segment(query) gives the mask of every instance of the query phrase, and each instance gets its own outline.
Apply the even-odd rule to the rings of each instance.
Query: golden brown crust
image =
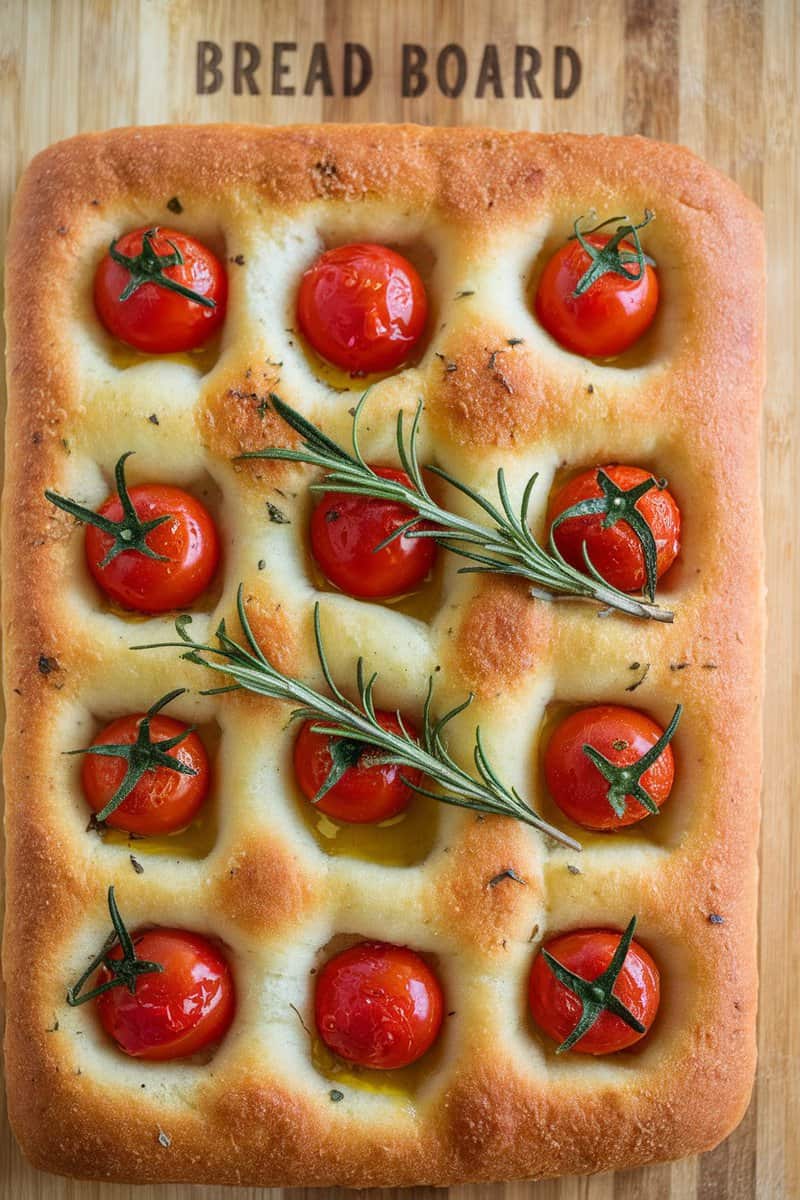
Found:
[[[739,1121],[749,1096],[755,1057],[755,921],[763,594],[757,438],[763,371],[763,251],[760,215],[731,183],[683,149],[635,139],[382,127],[211,127],[130,129],[77,138],[48,149],[29,166],[15,204],[8,258],[9,407],[3,524],[8,896],[4,945],[8,1106],[17,1137],[36,1166],[86,1178],[264,1185],[378,1186],[524,1178],[626,1167],[709,1149]],[[297,276],[322,243],[359,236],[433,250],[428,284],[439,323],[421,363],[376,387],[365,421],[365,449],[391,460],[393,414],[424,396],[423,453],[490,495],[500,462],[514,487],[538,469],[537,520],[556,469],[612,460],[638,461],[668,476],[685,518],[684,549],[663,590],[678,616],[673,626],[597,617],[593,607],[533,602],[519,586],[445,573],[440,607],[430,623],[325,592],[320,597],[334,675],[349,685],[358,652],[381,671],[382,703],[417,711],[431,670],[442,703],[474,690],[476,706],[454,726],[452,749],[467,760],[476,720],[505,778],[546,811],[536,767],[538,729],[550,700],[634,703],[665,722],[679,701],[678,784],[662,816],[613,839],[587,835],[582,855],[548,847],[521,825],[444,809],[428,858],[404,869],[325,854],[302,819],[291,786],[285,710],[249,697],[198,698],[204,674],[170,654],[129,653],[128,646],[170,635],[169,620],[131,623],[104,611],[83,573],[80,533],[42,498],[46,486],[99,502],[115,459],[127,448],[136,480],[161,473],[218,496],[225,546],[225,584],[212,612],[195,617],[199,632],[232,615],[236,583],[244,580],[251,620],[268,655],[319,683],[309,613],[316,586],[301,545],[308,504],[304,471],[230,459],[287,435],[263,400],[274,389],[343,442],[357,390],[341,395],[316,378],[290,325]],[[238,1020],[210,1063],[129,1064],[104,1041],[86,1010],[66,1007],[63,993],[106,933],[105,890],[111,882],[131,922],[183,924],[214,934],[229,946],[239,992]],[[204,858],[179,849],[141,857],[144,873],[133,871],[128,849],[87,834],[71,749],[100,721],[181,685],[194,689],[178,712],[221,727],[216,839]],[[440,1052],[406,1095],[345,1086],[334,1103],[292,1006],[308,1024],[312,971],[335,935],[387,937],[436,956],[450,1010]],[[207,360],[123,363],[97,324],[87,298],[94,264],[112,235],[145,219],[199,232],[230,258],[231,304],[221,345]],[[657,212],[647,240],[662,270],[661,316],[638,352],[606,367],[561,352],[535,324],[528,299],[544,256],[587,208]],[[639,937],[660,962],[664,992],[656,1027],[635,1052],[599,1062],[555,1053],[526,1017],[525,984],[532,956],[545,933],[582,925],[623,924],[636,911]]]

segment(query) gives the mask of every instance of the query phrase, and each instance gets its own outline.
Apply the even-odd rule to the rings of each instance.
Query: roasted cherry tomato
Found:
[[[133,936],[137,959],[162,965],[163,971],[138,975],[133,995],[124,985],[112,988],[96,998],[97,1011],[103,1027],[125,1053],[135,1057],[154,1060],[174,1059],[189,1056],[222,1037],[229,1027],[235,1011],[235,994],[231,971],[221,952],[204,937],[184,930],[157,928]],[[99,986],[111,977],[107,968],[101,967],[97,980]],[[124,956],[119,944],[106,957],[119,960]]]
[[[576,288],[593,261],[575,238],[569,241],[556,252],[545,266],[536,292],[535,309],[539,321],[552,337],[568,350],[589,358],[607,358],[620,354],[638,340],[651,324],[656,314],[659,296],[658,276],[652,266],[646,263],[640,279],[638,263],[626,264],[623,268],[631,278],[612,272],[603,273],[580,295],[574,295]],[[593,247],[601,250],[612,240],[608,234],[589,234],[584,239]],[[635,246],[629,240],[618,245],[621,252],[635,253]]]
[[[157,613],[183,608],[193,603],[210,583],[219,562],[219,539],[213,519],[202,504],[182,489],[166,485],[148,484],[129,488],[129,496],[142,523],[167,514],[171,518],[147,534],[146,543],[150,550],[165,557],[166,561],[151,558],[135,550],[119,552],[106,566],[101,565],[114,540],[111,535],[91,525],[86,528],[85,547],[87,564],[95,580],[111,599],[123,607],[146,613]],[[111,521],[122,521],[123,509],[118,495],[114,493],[97,511]]]
[[[658,969],[650,954],[636,941],[632,941],[612,989],[613,994],[646,1029],[639,1033],[616,1014],[604,1008],[588,1030],[571,1048],[576,1052],[598,1055],[616,1052],[634,1044],[643,1037],[655,1019],[660,1000],[660,977]],[[576,1028],[582,1015],[582,1003],[576,994],[557,978],[540,950],[534,961],[529,982],[529,999],[532,1015],[538,1026],[558,1043],[563,1043]],[[622,937],[620,933],[605,929],[575,931],[557,936],[546,943],[545,948],[556,961],[583,980],[591,982],[598,979],[609,966]]]
[[[609,830],[633,824],[649,814],[642,804],[630,795],[625,796],[626,808],[623,816],[617,816],[608,799],[609,783],[583,750],[583,745],[590,745],[618,768],[632,766],[658,742],[665,731],[655,722],[638,710],[616,705],[598,705],[578,710],[567,717],[555,729],[545,752],[544,765],[548,789],[555,802],[569,818],[588,829]],[[667,745],[653,764],[637,780],[659,808],[669,796],[674,779],[674,759],[671,746]]]
[[[370,747],[338,738],[337,754],[347,756],[353,763],[314,805],[317,810],[339,820],[354,823],[375,823],[394,817],[408,807],[414,793],[404,779],[418,785],[422,777],[419,771],[392,764],[370,764]],[[330,736],[312,732],[315,721],[309,719],[302,726],[294,746],[294,769],[300,787],[307,799],[312,800],[324,786],[334,768]],[[395,733],[402,734],[402,727],[393,713],[377,710],[375,714],[381,727]],[[403,725],[410,736],[415,737],[416,732],[412,724],[404,718]]]
[[[208,248],[192,237],[171,229],[142,227],[128,233],[114,243],[99,264],[94,281],[94,304],[101,322],[111,334],[140,351],[156,354],[192,350],[207,342],[223,323],[227,302],[227,276],[224,266]]]
[[[316,352],[333,364],[350,372],[362,374],[391,371],[404,361],[418,342],[425,328],[428,308],[424,284],[413,265],[398,253],[382,245],[359,243],[334,248],[323,253],[303,275],[298,295],[298,321],[302,332]]]
[[[327,579],[347,594],[358,598],[384,598],[401,595],[419,588],[432,569],[438,548],[432,538],[414,538],[404,534],[376,553],[375,547],[414,516],[412,509],[401,503],[385,499],[330,492],[325,493],[313,512],[310,529],[312,554]],[[372,467],[379,477],[411,486],[411,480],[404,471],[386,467]],[[419,528],[430,529],[430,524],[420,520]]]
[[[568,563],[582,571],[586,570],[583,554],[584,542],[591,562],[607,582],[621,591],[632,592],[641,590],[646,584],[645,560],[640,539],[622,515],[612,526],[604,527],[605,514],[599,513],[568,518],[554,530],[554,538],[557,548]],[[657,578],[661,577],[673,563],[680,549],[681,513],[670,491],[655,485],[637,500],[634,507],[644,518],[654,538],[657,554]],[[565,510],[584,500],[601,497],[603,492],[598,481],[598,468],[582,472],[565,484],[551,501],[549,512],[550,523]],[[638,467],[615,465],[600,468],[624,493],[654,476]]]
[[[166,834],[182,829],[191,822],[206,798],[210,783],[209,761],[202,741],[183,722],[157,714],[149,719],[149,738],[154,745],[186,733],[184,740],[164,752],[195,773],[187,775],[160,765],[147,770],[122,802],[104,821],[107,825],[141,835]],[[87,754],[82,762],[82,785],[89,807],[96,813],[101,812],[115,795],[127,772],[129,763],[124,757]],[[112,722],[95,736],[91,745],[133,745],[137,740],[144,713],[122,717]]]
[[[440,1030],[443,1011],[443,993],[437,978],[421,957],[412,950],[387,943],[364,941],[333,957],[323,967],[318,978],[315,997],[315,1018],[318,1031],[328,1048],[341,1057],[364,1067],[390,1069],[405,1067],[421,1058],[433,1044]]]

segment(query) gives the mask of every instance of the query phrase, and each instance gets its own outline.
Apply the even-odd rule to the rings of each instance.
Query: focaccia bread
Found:
[[[253,1185],[391,1186],[551,1176],[629,1167],[710,1149],[738,1123],[748,1101],[755,1063],[757,848],[763,599],[758,433],[763,371],[763,246],[760,214],[732,183],[683,149],[639,139],[374,126],[271,128],[221,126],[128,129],[76,138],[45,150],[26,171],[14,208],[7,269],[9,398],[3,525],[7,891],[4,955],[7,1089],[11,1124],[26,1154],[39,1168],[91,1179]],[[333,678],[348,689],[361,655],[384,708],[420,715],[430,674],[442,712],[474,692],[473,706],[450,726],[449,750],[468,766],[478,722],[488,755],[531,806],[552,816],[538,763],[544,728],[559,704],[635,704],[665,726],[679,702],[675,788],[661,815],[613,835],[581,833],[582,853],[559,846],[517,821],[430,803],[411,834],[328,842],[304,812],[291,780],[291,706],[245,694],[199,695],[221,679],[169,649],[131,651],[131,646],[176,640],[171,614],[135,620],[105,603],[85,568],[82,529],[45,499],[47,488],[94,508],[109,494],[116,460],[129,450],[128,481],[177,483],[203,500],[218,520],[223,546],[217,584],[193,613],[192,637],[208,642],[222,616],[236,629],[236,589],[241,582],[251,626],[270,661],[324,691],[312,630],[316,599]],[[666,478],[683,511],[683,550],[658,592],[676,617],[671,625],[533,597],[524,581],[462,573],[447,554],[427,597],[399,607],[349,598],[322,585],[306,554],[310,469],[289,463],[235,460],[240,453],[293,442],[270,402],[275,393],[346,447],[362,380],[320,370],[294,328],[298,278],[323,247],[351,240],[400,246],[420,267],[432,307],[421,358],[375,385],[361,423],[362,450],[371,462],[396,462],[395,416],[424,400],[419,454],[493,499],[500,465],[516,497],[534,471],[531,523],[540,533],[556,472],[607,462],[636,462]],[[130,928],[165,924],[212,936],[225,946],[236,979],[237,1016],[215,1053],[163,1064],[125,1057],[102,1032],[90,1005],[69,1008],[64,997],[109,932],[106,894],[110,884]],[[436,965],[448,1009],[437,1048],[409,1074],[377,1083],[331,1072],[313,1044],[313,977],[332,949],[368,937],[413,947]],[[169,713],[200,726],[215,762],[211,815],[199,829],[148,843],[88,830],[77,755],[102,725],[183,686]],[[659,318],[634,352],[605,364],[564,351],[536,322],[529,290],[544,260],[590,209],[602,215],[656,211],[645,238],[662,282]],[[227,266],[230,293],[222,338],[200,354],[139,356],[105,333],[92,306],[92,275],[112,239],[143,223],[185,230],[211,244]],[[662,998],[655,1026],[634,1050],[604,1057],[557,1053],[529,1016],[525,989],[534,956],[548,935],[576,928],[622,928],[637,914],[637,936],[661,967]]]

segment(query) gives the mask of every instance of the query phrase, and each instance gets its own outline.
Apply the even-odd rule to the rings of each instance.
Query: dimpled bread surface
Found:
[[[763,246],[760,214],[732,183],[685,150],[640,139],[375,126],[270,128],[218,126],[129,129],[78,137],[40,153],[26,172],[14,208],[8,265],[9,401],[3,528],[8,882],[4,949],[7,1090],[12,1127],[36,1166],[81,1178],[261,1185],[385,1186],[538,1177],[622,1168],[710,1149],[737,1124],[748,1102],[755,1062],[756,897],[763,595],[758,469],[763,342]],[[600,613],[593,603],[533,599],[525,582],[458,573],[459,561],[443,551],[427,595],[399,606],[357,600],[324,587],[307,555],[311,468],[236,458],[241,452],[294,443],[268,402],[274,392],[346,447],[363,381],[330,373],[301,345],[294,314],[299,277],[325,247],[355,240],[391,244],[417,263],[432,307],[422,355],[372,388],[360,426],[366,460],[396,464],[395,417],[424,401],[419,454],[493,499],[501,464],[516,501],[534,471],[532,526],[541,537],[549,492],[561,472],[620,460],[665,475],[684,517],[681,556],[659,587],[659,603],[675,611],[674,624]],[[237,636],[236,587],[262,649],[279,668],[324,690],[311,624],[316,600],[333,678],[351,695],[358,657],[379,674],[376,703],[419,719],[430,675],[438,713],[474,693],[473,705],[450,726],[449,750],[469,766],[477,723],[499,776],[584,846],[579,854],[512,820],[425,802],[414,841],[397,825],[398,854],[367,829],[340,847],[319,836],[293,783],[291,707],[248,694],[200,695],[225,681],[168,649],[132,651],[132,645],[175,640],[172,616],[135,618],[110,609],[86,572],[82,528],[43,498],[47,487],[96,508],[111,491],[114,462],[128,449],[127,481],[183,485],[210,507],[220,527],[224,557],[216,585],[193,609],[192,636],[208,642],[222,616]],[[126,1058],[102,1032],[90,1005],[70,1009],[64,997],[110,930],[106,893],[111,883],[129,929],[155,924],[193,929],[225,944],[239,998],[234,1024],[213,1054],[164,1064]],[[203,831],[150,844],[88,832],[78,758],[62,752],[87,744],[102,725],[179,687],[190,688],[167,711],[199,726],[214,755],[213,798]],[[447,1013],[437,1047],[412,1071],[380,1084],[328,1069],[312,1038],[314,973],[333,951],[359,938],[385,939],[421,951],[442,979]],[[665,725],[680,702],[675,788],[662,814],[609,837],[570,825],[546,796],[540,765],[542,734],[560,705],[628,703]],[[231,295],[221,340],[199,354],[146,357],[124,352],[101,328],[92,305],[92,276],[112,237],[145,224],[173,226],[205,241],[226,261]],[[656,323],[637,346],[610,365],[562,351],[534,319],[531,287],[580,214],[640,216],[655,210],[643,244],[657,262],[662,295]],[[527,976],[542,939],[572,928],[623,927],[637,914],[636,936],[661,967],[662,1003],[652,1031],[634,1050],[602,1058],[556,1052],[528,1014]],[[443,501],[474,518],[475,507],[449,489]]]

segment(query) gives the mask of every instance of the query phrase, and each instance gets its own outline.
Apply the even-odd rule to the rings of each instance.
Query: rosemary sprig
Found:
[[[571,1049],[592,1027],[603,1012],[608,1011],[620,1018],[623,1022],[638,1033],[643,1034],[647,1029],[613,993],[613,989],[626,959],[636,925],[637,917],[633,916],[620,940],[609,965],[603,973],[594,980],[588,981],[575,974],[556,960],[546,949],[541,950],[545,961],[556,978],[578,998],[582,1007],[581,1016],[573,1031],[556,1049],[556,1053],[562,1053]]]
[[[115,466],[115,478],[118,496],[123,512],[122,520],[115,521],[48,489],[44,494],[47,500],[82,523],[93,525],[113,539],[105,556],[98,565],[104,568],[121,553],[134,550],[149,558],[164,562],[169,561],[168,557],[158,553],[149,546],[146,540],[149,533],[172,518],[172,514],[164,514],[147,521],[141,520],[130,497],[125,478],[125,462],[135,452],[129,451],[121,456]]]
[[[97,823],[103,822],[123,803],[146,773],[161,768],[171,770],[184,775],[196,775],[198,771],[166,752],[182,742],[194,731],[194,727],[188,727],[173,737],[154,741],[150,738],[150,720],[174,699],[185,693],[186,689],[180,688],[165,695],[150,707],[139,723],[136,741],[129,744],[105,743],[63,752],[70,755],[86,754],[119,758],[126,761],[127,769],[119,786],[109,801],[95,817]]]
[[[108,253],[112,260],[129,272],[130,278],[118,299],[123,303],[142,285],[150,283],[174,292],[205,307],[215,309],[216,303],[212,298],[201,295],[163,273],[170,267],[183,265],[184,259],[179,247],[169,238],[164,238],[172,248],[173,254],[158,255],[153,244],[154,239],[158,234],[158,227],[143,232],[141,253],[136,256],[126,256],[116,249],[119,239],[112,240]]]
[[[535,584],[530,593],[540,599],[585,598],[634,616],[671,623],[674,613],[610,586],[593,565],[584,546],[585,574],[568,564],[555,545],[552,528],[546,549],[535,540],[528,523],[529,502],[538,477],[535,473],[526,483],[519,513],[512,508],[503,469],[497,471],[497,488],[503,510],[435,464],[426,468],[473,501],[490,519],[490,527],[460,516],[438,505],[427,490],[418,458],[417,443],[422,404],[419,400],[407,444],[401,411],[397,415],[396,440],[401,464],[413,483],[411,487],[377,475],[364,460],[359,447],[358,420],[370,392],[365,392],[354,411],[351,455],[277,396],[271,398],[276,412],[302,437],[298,448],[269,448],[240,455],[243,459],[280,459],[317,466],[327,472],[321,481],[311,485],[312,491],[331,491],[388,499],[409,506],[417,515],[396,529],[376,550],[400,536],[434,538],[439,545],[478,565],[459,568],[462,573],[489,573],[521,577]],[[419,519],[432,523],[433,528],[418,528]]]
[[[582,248],[590,258],[590,265],[578,282],[572,294],[576,298],[583,294],[602,276],[608,273],[617,274],[632,282],[638,282],[644,274],[646,265],[656,266],[655,262],[643,252],[637,232],[654,219],[654,213],[646,208],[643,220],[638,224],[630,223],[627,217],[619,216],[608,218],[589,230],[580,231],[579,226],[584,217],[576,218],[573,226],[574,232],[569,240],[577,239]],[[586,237],[617,221],[623,222],[604,247],[599,248],[586,241]],[[620,243],[628,237],[633,237],[636,252],[619,250]],[[638,270],[635,274],[626,268],[633,263],[637,264]]]
[[[145,974],[164,972],[163,964],[137,959],[133,941],[118,910],[113,885],[108,888],[108,905],[113,927],[102,948],[76,983],[67,991],[66,1000],[71,1007],[82,1005],[114,987],[125,986],[131,994],[135,994],[138,977]],[[81,995],[81,989],[97,968],[104,965],[111,977],[101,984]],[[109,952],[118,940],[124,954],[118,959],[109,957]]]
[[[369,747],[372,765],[393,764],[419,771],[443,790],[439,791],[403,779],[412,790],[437,801],[490,814],[513,817],[575,850],[581,845],[542,819],[515,791],[500,781],[483,748],[480,729],[476,728],[473,756],[478,779],[459,766],[448,752],[442,737],[448,724],[471,704],[472,695],[436,720],[432,714],[433,680],[429,678],[419,742],[405,729],[400,712],[396,714],[402,733],[384,729],[377,719],[373,698],[377,672],[366,678],[362,658],[357,662],[357,677],[358,704],[345,697],[332,678],[322,640],[318,603],[314,610],[314,632],[320,665],[331,695],[325,695],[278,670],[264,655],[248,622],[241,584],[237,594],[237,610],[247,645],[239,644],[227,634],[224,619],[216,630],[217,646],[195,642],[186,631],[192,616],[183,613],[174,622],[180,641],[132,647],[139,650],[170,647],[189,648],[181,658],[231,677],[236,682],[202,693],[210,695],[243,689],[268,697],[297,704],[291,718],[314,721],[313,732]],[[222,661],[208,660],[207,655],[215,656]]]
[[[652,815],[658,815],[660,810],[640,781],[642,776],[659,758],[671,741],[677,729],[683,710],[678,704],[667,728],[655,744],[635,762],[627,766],[620,766],[612,762],[589,744],[582,745],[582,751],[600,772],[608,785],[607,799],[615,814],[621,818],[625,816],[627,796],[631,796]]]

